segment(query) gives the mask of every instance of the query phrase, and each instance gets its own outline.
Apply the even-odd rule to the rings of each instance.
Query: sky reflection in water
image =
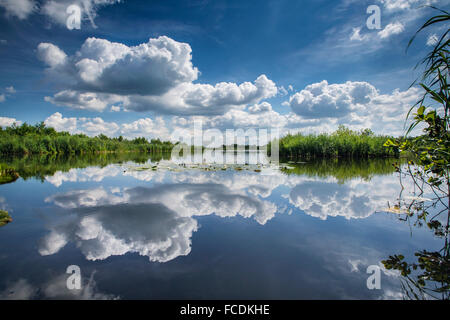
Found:
[[[0,298],[42,299],[61,298],[90,299],[134,298],[181,299],[390,299],[401,297],[399,277],[394,273],[382,270],[382,290],[368,290],[366,268],[370,265],[377,265],[391,253],[412,252],[424,247],[438,248],[440,243],[424,230],[414,230],[412,237],[409,226],[383,210],[398,196],[399,184],[389,161],[379,160],[365,163],[321,162],[302,164],[289,164],[287,169],[266,168],[261,172],[234,169],[207,171],[201,169],[173,170],[165,169],[151,170],[149,165],[130,162],[78,169],[53,170],[40,181],[34,178],[1,186],[0,205],[11,212],[14,222],[0,229],[0,240],[4,244],[0,250]],[[83,278],[83,290],[69,291],[65,286],[67,265],[80,265]]]

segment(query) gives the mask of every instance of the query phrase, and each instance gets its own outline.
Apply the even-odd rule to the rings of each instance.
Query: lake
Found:
[[[424,228],[415,228],[385,209],[399,197],[400,185],[391,160],[286,162],[277,167],[268,163],[258,166],[185,165],[182,159],[170,160],[170,156],[117,155],[71,158],[55,158],[1,159],[18,170],[21,178],[12,183],[0,185],[0,208],[8,211],[14,221],[0,228],[0,298],[5,299],[336,299],[397,299],[403,297],[399,275],[382,267],[381,260],[399,252],[410,258],[419,249],[439,249],[443,244]],[[68,278],[67,267],[76,265],[81,273],[81,289],[69,290],[66,284]],[[381,269],[380,289],[368,289],[368,266],[377,266]]]

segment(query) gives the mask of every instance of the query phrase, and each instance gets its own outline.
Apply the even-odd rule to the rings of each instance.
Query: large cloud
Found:
[[[76,54],[69,56],[56,45],[49,43],[41,43],[38,47],[38,58],[48,66],[47,73],[53,82],[64,89],[58,92],[52,97],[46,97],[45,100],[57,105],[100,112],[115,103],[115,111],[120,104],[125,110],[142,111],[154,111],[160,113],[183,115],[221,115],[231,109],[257,103],[275,96],[278,91],[276,84],[264,75],[260,75],[254,82],[244,82],[240,84],[228,82],[221,82],[214,85],[197,83],[192,82],[198,78],[199,71],[192,63],[191,47],[187,44],[178,42],[167,37],[162,36],[139,45],[132,47],[102,39],[88,38]]]
[[[62,72],[66,75],[72,85],[72,89],[88,92],[107,93],[127,95],[131,94],[148,95],[160,95],[179,84],[185,82],[190,82],[197,79],[198,71],[191,63],[191,49],[188,44],[177,42],[164,36],[155,39],[151,39],[146,43],[132,47],[102,39],[88,38],[76,54],[67,59],[64,52],[53,44],[47,43],[41,43],[38,47],[38,57],[50,67],[53,77]]]
[[[288,106],[300,117],[294,124],[304,119],[316,120],[321,119],[320,124],[335,129],[337,125],[343,124],[355,129],[369,128],[378,133],[397,135],[402,133],[406,115],[408,111],[420,98],[420,89],[413,87],[405,91],[395,90],[389,94],[381,94],[372,84],[365,82],[353,82],[349,81],[342,84],[330,84],[326,81],[309,85],[303,90],[292,95],[289,100],[282,104]]]
[[[46,97],[45,100],[59,106],[65,106],[77,109],[84,109],[94,111],[103,111],[109,106],[116,105],[115,110],[119,104],[124,110],[141,112],[152,111],[158,114],[181,115],[185,116],[204,115],[211,116],[222,115],[229,111],[240,107],[244,107],[248,104],[258,104],[261,100],[270,98],[276,95],[277,89],[273,81],[269,80],[265,75],[261,75],[253,83],[247,82],[241,84],[229,83],[219,83],[214,86],[206,84],[201,84],[185,83],[178,85],[162,95],[139,95],[135,94],[125,95],[109,94],[94,92],[86,92],[75,90],[64,90],[57,93],[52,97]]]
[[[175,88],[163,96],[143,97],[134,96],[130,98],[130,102],[125,108],[136,111],[146,111],[151,110],[178,115],[222,115],[228,111],[237,107],[253,103],[257,103],[264,99],[271,98],[277,94],[277,88],[274,82],[269,79],[264,75],[260,75],[253,83],[247,82],[240,84],[222,82],[215,85],[186,83]]]
[[[290,106],[295,113],[306,118],[327,118],[325,117],[338,118],[344,116],[351,112],[363,110],[365,105],[377,94],[377,90],[373,86],[366,82],[347,82],[343,84],[330,84],[325,80],[321,82],[309,85],[303,90],[291,96],[287,104]]]

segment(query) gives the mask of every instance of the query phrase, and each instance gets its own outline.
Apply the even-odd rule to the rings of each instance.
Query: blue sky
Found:
[[[431,47],[434,35],[439,35],[442,29],[430,29],[419,36],[410,51],[404,52],[409,39],[423,22],[434,13],[430,8],[418,8],[425,3],[448,9],[449,0],[332,0],[222,1],[196,0],[186,1],[90,0],[0,0],[0,125],[5,126],[15,121],[33,123],[43,121],[59,130],[98,134],[169,138],[175,130],[189,130],[194,119],[201,119],[207,129],[279,127],[283,132],[311,132],[332,131],[341,123],[355,129],[368,127],[378,133],[401,134],[405,113],[420,95],[419,88],[408,88],[417,74],[412,69]],[[80,29],[68,29],[66,8],[74,4],[80,6],[82,16]],[[370,5],[378,5],[381,15],[381,29],[368,29],[366,22],[370,15],[366,11]]]

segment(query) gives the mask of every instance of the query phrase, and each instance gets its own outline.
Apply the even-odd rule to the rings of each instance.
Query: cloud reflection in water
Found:
[[[377,176],[370,180],[353,179],[342,184],[332,177],[323,179],[294,175],[287,175],[274,170],[270,175],[262,175],[251,172],[204,172],[196,171],[168,172],[152,172],[149,180],[163,181],[162,176],[166,173],[165,182],[150,186],[141,186],[127,189],[113,188],[107,190],[102,187],[56,194],[47,198],[46,201],[69,211],[73,217],[50,228],[50,232],[41,242],[39,250],[41,255],[51,255],[56,253],[70,242],[75,243],[88,260],[103,260],[115,255],[121,255],[132,252],[148,257],[150,261],[165,262],[190,254],[192,235],[199,227],[196,217],[214,215],[224,218],[240,216],[253,219],[262,226],[279,213],[288,211],[287,206],[298,208],[308,215],[325,220],[329,217],[341,216],[348,219],[367,218],[377,211],[383,209],[396,191],[398,186],[396,176]],[[288,188],[287,199],[277,198],[277,205],[272,198],[274,190],[280,187]],[[106,174],[111,173],[115,176],[119,170],[102,170]],[[98,174],[92,175],[97,181],[101,181]]]

